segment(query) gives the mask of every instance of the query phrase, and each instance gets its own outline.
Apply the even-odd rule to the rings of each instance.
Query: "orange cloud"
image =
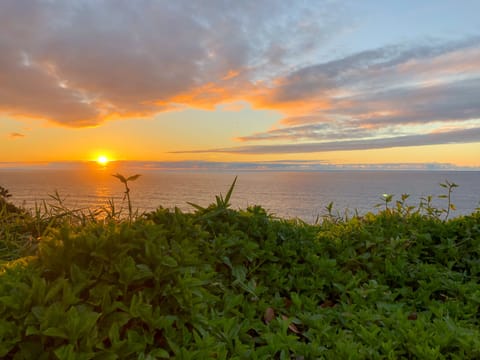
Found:
[[[240,74],[240,72],[236,70],[229,70],[227,74],[221,79],[224,80],[229,80],[239,76]]]
[[[15,132],[13,132],[9,134],[9,137],[12,139],[16,139],[25,137],[25,135],[21,133]]]

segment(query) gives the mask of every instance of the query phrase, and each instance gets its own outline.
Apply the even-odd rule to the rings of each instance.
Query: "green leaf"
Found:
[[[227,205],[228,205],[232,194],[238,177],[236,176],[226,195],[224,200],[224,204]]]
[[[172,267],[177,267],[178,265],[178,263],[173,257],[169,256],[164,256],[160,259],[160,263],[165,266]]]
[[[31,309],[32,314],[34,315],[37,320],[41,321],[43,318],[45,314],[45,307],[41,306],[33,306]]]
[[[238,283],[236,282],[242,283],[246,280],[247,270],[245,266],[241,265],[236,265],[238,266],[234,266],[232,270],[232,274],[235,279],[234,283]]]
[[[170,355],[168,351],[164,349],[160,348],[154,350],[148,354],[154,358],[161,358],[166,359],[170,358]]]
[[[74,345],[73,344],[69,344],[61,347],[54,351],[54,352],[58,359],[63,360],[76,360]]]
[[[137,264],[136,267],[137,270],[134,276],[133,280],[137,280],[146,279],[152,277],[153,277],[153,273],[149,266],[145,264]]]
[[[16,297],[7,295],[5,296],[1,296],[0,299],[0,305],[11,308],[16,309],[20,308],[19,307],[18,299]]]
[[[36,326],[30,325],[26,328],[25,335],[27,336],[40,334],[41,332]]]
[[[40,360],[49,358],[45,354],[43,345],[37,341],[33,340],[27,341],[29,340],[24,340],[21,344],[19,344],[20,351],[19,353],[22,355],[17,357],[19,358],[28,359],[38,359]],[[39,356],[39,354],[42,354],[43,352],[43,356]],[[18,353],[16,354],[19,355]]]
[[[141,318],[145,320],[150,320],[152,317],[152,305],[145,302],[143,298],[142,293],[141,292],[133,295],[130,305],[129,311],[132,317],[137,317]]]
[[[71,307],[67,313],[65,327],[69,340],[75,342],[83,336],[87,336],[90,331],[95,327],[97,320],[101,314],[95,312],[87,308],[86,306],[81,305],[77,306]]]
[[[110,328],[108,332],[108,335],[110,340],[112,344],[115,343],[119,342],[120,336],[120,328],[118,323],[113,323]],[[122,325],[123,327],[123,324]]]
[[[51,286],[46,295],[43,302],[47,303],[62,292],[64,284],[66,280],[62,278],[54,281],[54,282]]]
[[[122,175],[118,173],[117,174],[113,174],[112,176],[118,178],[121,182],[126,184],[127,183],[127,179]]]
[[[126,181],[134,181],[140,177],[142,175],[138,174],[134,174],[136,175],[133,175],[127,178]]]
[[[115,265],[116,270],[118,271],[119,277],[119,282],[122,284],[129,284],[134,280],[135,274],[137,270],[136,266],[135,261],[131,256],[127,256],[119,259],[117,263]]]
[[[64,339],[68,339],[68,335],[66,334],[65,330],[59,328],[53,327],[52,327],[42,331],[42,334],[46,336],[63,338]]]
[[[191,202],[187,202],[187,204],[193,207],[197,210],[201,212],[206,210],[205,209],[205,208],[201,206]]]

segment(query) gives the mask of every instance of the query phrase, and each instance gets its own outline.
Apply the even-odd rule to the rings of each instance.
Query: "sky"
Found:
[[[480,2],[476,0],[404,0],[400,1],[354,0],[279,1],[275,0],[184,0],[169,1],[151,0],[0,0],[0,166],[12,163],[47,163],[95,160],[100,155],[116,160],[195,166],[199,164],[272,164],[276,167],[302,166],[451,169],[480,169]]]

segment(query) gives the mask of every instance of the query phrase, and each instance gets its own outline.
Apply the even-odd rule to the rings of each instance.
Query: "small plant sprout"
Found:
[[[388,194],[384,193],[386,194],[382,194],[382,200],[384,201],[385,211],[388,211],[388,205],[392,200],[394,195],[392,194]]]
[[[129,218],[131,222],[132,218],[132,208],[131,201],[129,193],[130,193],[130,188],[128,187],[128,183],[129,181],[133,181],[137,179],[141,176],[140,174],[136,174],[128,177],[127,178],[122,175],[118,173],[111,175],[118,179],[124,184],[125,188],[124,196],[123,201],[127,199],[129,214]]]
[[[408,206],[406,202],[406,200],[411,196],[408,194],[402,194],[401,197],[401,199],[396,201],[396,209],[397,213],[405,216],[410,215],[411,211],[415,210],[415,206]]]
[[[2,198],[6,199],[12,196],[9,192],[10,191],[2,186],[0,186],[0,198]]]
[[[445,211],[445,220],[447,220],[449,216],[450,212],[450,210],[456,210],[456,209],[455,205],[451,202],[451,195],[454,189],[460,185],[455,184],[457,183],[450,182],[446,179],[444,183],[440,183],[439,185],[444,188],[447,189],[447,194],[437,196],[443,199],[447,199],[447,207]]]

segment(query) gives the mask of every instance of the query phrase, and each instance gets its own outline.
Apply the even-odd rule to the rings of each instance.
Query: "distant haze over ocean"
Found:
[[[182,170],[205,171],[320,171],[353,170],[402,171],[480,171],[480,165],[475,167],[461,166],[449,163],[387,163],[371,164],[367,163],[361,164],[337,164],[319,160],[288,160],[245,162],[220,162],[196,160],[189,160],[185,161],[111,161],[106,168],[112,171],[149,170]],[[0,170],[15,169],[98,169],[99,165],[94,161],[74,161],[68,162],[0,162]]]

